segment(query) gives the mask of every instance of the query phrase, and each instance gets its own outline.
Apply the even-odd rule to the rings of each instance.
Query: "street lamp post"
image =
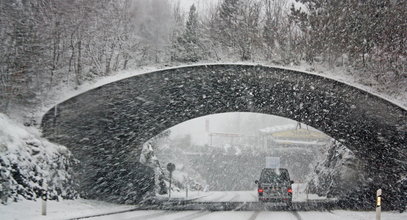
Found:
[[[175,169],[175,164],[171,163],[168,163],[167,166],[167,170],[170,172],[169,177],[169,200],[171,197],[171,193],[172,177],[172,173]]]

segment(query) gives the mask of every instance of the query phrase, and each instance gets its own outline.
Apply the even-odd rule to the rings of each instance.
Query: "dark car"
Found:
[[[280,202],[284,203],[288,206],[291,206],[292,202],[292,185],[295,181],[290,180],[289,173],[287,169],[281,168],[264,168],[261,173],[260,178],[254,182],[258,185],[258,195],[259,201],[264,202]]]

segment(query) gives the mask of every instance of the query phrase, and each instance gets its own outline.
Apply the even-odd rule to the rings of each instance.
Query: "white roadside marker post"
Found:
[[[41,198],[42,200],[42,209],[41,214],[44,216],[46,216],[47,212],[47,196],[48,198],[47,193],[47,185],[48,184],[44,183],[44,188],[42,192]]]
[[[376,195],[377,195],[376,200],[376,220],[381,220],[381,203],[382,189],[378,189]]]

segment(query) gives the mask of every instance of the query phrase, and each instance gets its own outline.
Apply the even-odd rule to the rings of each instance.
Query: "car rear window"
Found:
[[[262,171],[260,179],[260,182],[265,183],[285,183],[290,181],[289,177],[288,172],[287,170],[279,170],[271,169],[267,169]]]

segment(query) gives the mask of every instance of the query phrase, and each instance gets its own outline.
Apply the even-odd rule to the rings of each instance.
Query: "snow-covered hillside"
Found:
[[[74,160],[70,152],[63,146],[54,144],[40,137],[40,132],[36,129],[32,127],[26,127],[13,121],[4,114],[0,113],[0,199],[2,203],[6,203],[11,200],[16,201],[24,198],[30,200],[34,200],[41,195],[42,190],[46,189],[47,184],[49,199],[70,198],[75,198],[77,195],[73,187],[72,174],[71,168]]]
[[[320,196],[326,196],[329,198],[341,198],[348,195],[355,195],[364,189],[369,189],[369,181],[366,176],[363,168],[364,166],[364,162],[356,157],[353,152],[335,140],[326,153],[325,158],[322,162],[318,163],[314,170],[314,172],[310,177],[307,188],[309,193],[317,194]],[[358,198],[359,206],[369,206],[371,203],[370,198]]]

